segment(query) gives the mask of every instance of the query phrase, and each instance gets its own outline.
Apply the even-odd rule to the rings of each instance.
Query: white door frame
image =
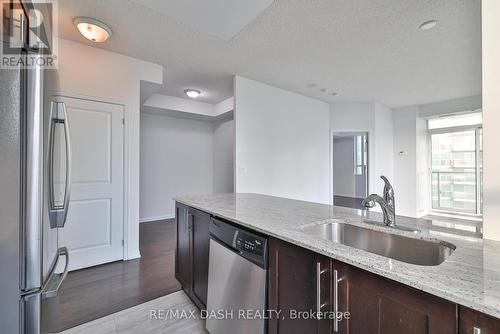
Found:
[[[123,120],[124,124],[123,137],[123,162],[122,160],[123,168],[123,220],[123,249],[122,260],[128,260],[128,246],[129,241],[128,234],[129,221],[128,217],[129,211],[129,202],[128,198],[129,188],[129,167],[127,162],[129,158],[129,133],[128,122],[129,118],[127,109],[125,103],[114,100],[100,97],[90,96],[74,93],[62,91],[56,91],[55,95],[63,97],[80,99],[90,101],[112,104],[121,106],[123,109]]]
[[[369,184],[370,176],[370,172],[372,161],[372,157],[371,155],[373,150],[372,135],[373,131],[367,130],[339,130],[341,131],[334,130],[330,130],[329,145],[330,154],[330,158],[329,179],[330,179],[329,186],[330,199],[329,200],[330,205],[333,205],[333,196],[334,198],[333,189],[333,143],[335,135],[358,135],[362,134],[367,136],[367,140],[368,144],[367,149],[367,158],[366,181],[366,190],[367,194],[370,194],[370,188]]]

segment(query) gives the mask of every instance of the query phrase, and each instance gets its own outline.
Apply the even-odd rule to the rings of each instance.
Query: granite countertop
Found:
[[[309,224],[321,223],[331,219],[342,219],[351,224],[382,230],[389,228],[362,223],[364,219],[382,221],[382,215],[377,212],[353,209],[256,194],[220,194],[216,195],[177,197],[176,201],[212,214],[259,232],[266,234],[377,274],[500,319],[500,242],[485,240],[475,237],[442,232],[431,220],[397,217],[397,224],[417,228],[422,231],[416,235],[409,232],[390,230],[394,233],[424,239],[444,240],[455,245],[457,249],[439,266],[422,266],[409,264],[309,235],[299,231],[298,227]]]

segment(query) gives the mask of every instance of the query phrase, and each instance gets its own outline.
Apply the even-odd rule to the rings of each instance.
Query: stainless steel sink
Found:
[[[304,233],[363,250],[407,263],[425,266],[435,266],[441,264],[446,258],[452,254],[456,247],[449,243],[442,241],[432,241],[417,239],[370,229],[344,223],[337,221],[305,226],[298,229]]]

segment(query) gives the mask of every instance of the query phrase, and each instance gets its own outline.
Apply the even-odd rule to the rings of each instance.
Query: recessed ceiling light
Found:
[[[194,99],[198,97],[201,93],[199,90],[191,89],[187,89],[183,91],[185,92],[184,93],[189,97]]]
[[[98,42],[98,43],[106,41],[112,34],[112,30],[104,23],[95,19],[87,17],[76,17],[73,22],[76,26],[82,35],[87,39],[93,42]]]
[[[421,24],[419,27],[420,30],[429,30],[433,28],[437,25],[437,20],[430,20]]]

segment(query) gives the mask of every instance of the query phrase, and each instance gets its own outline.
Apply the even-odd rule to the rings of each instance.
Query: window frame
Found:
[[[354,152],[353,157],[354,163],[353,161],[354,171],[353,169],[354,176],[363,176],[366,174],[368,153],[367,152],[367,136],[364,134],[360,135],[354,135]],[[358,163],[358,158],[357,160],[358,152],[358,138],[361,138],[361,160],[359,165]],[[361,173],[358,173],[359,168],[361,169]]]
[[[482,198],[481,179],[482,171],[480,167],[480,159],[479,155],[480,149],[481,133],[483,128],[483,124],[471,124],[473,125],[458,126],[432,129],[428,129],[428,145],[429,149],[428,156],[428,165],[429,173],[428,177],[429,191],[429,206],[431,211],[457,213],[468,215],[483,216],[482,207]],[[433,208],[432,187],[432,175],[434,171],[432,167],[432,135],[459,132],[463,132],[466,131],[475,131],[475,188],[476,208],[474,212],[465,210],[445,208],[437,207],[439,208]],[[438,190],[439,188],[439,178],[438,180]]]

